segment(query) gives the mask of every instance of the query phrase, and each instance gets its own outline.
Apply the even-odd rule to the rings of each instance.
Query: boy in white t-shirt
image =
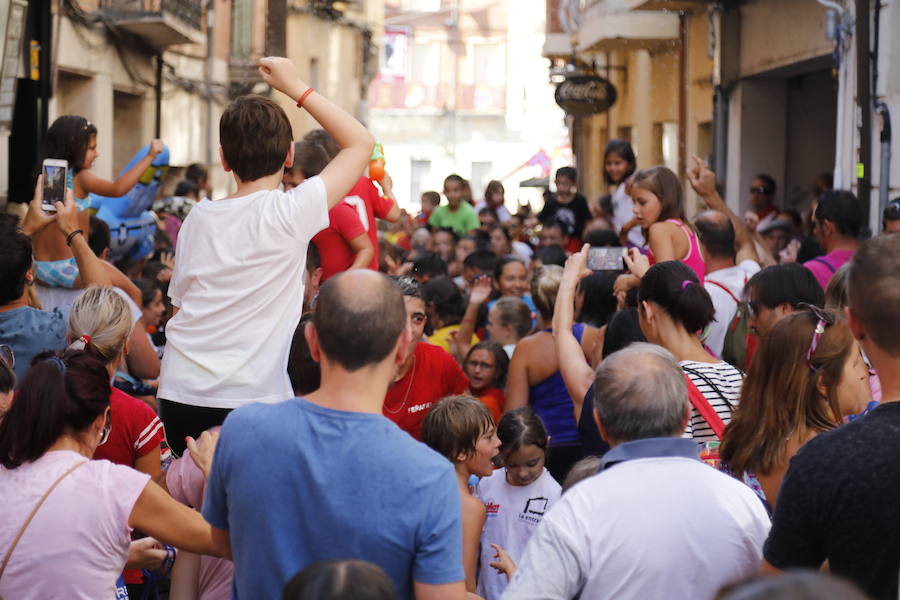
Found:
[[[167,325],[167,347],[163,360],[158,397],[170,447],[178,456],[183,452],[185,436],[194,436],[222,422],[230,410],[252,402],[277,402],[293,397],[286,370],[291,339],[302,312],[304,262],[311,237],[329,225],[328,211],[346,195],[366,166],[375,140],[360,123],[301,81],[291,60],[271,57],[260,59],[260,73],[267,84],[294,99],[330,133],[343,149],[319,175],[286,192],[279,191],[284,166],[292,166],[294,155],[292,128],[282,108],[263,96],[242,96],[231,103],[220,119],[220,154],[223,167],[234,174],[237,191],[225,199],[199,202],[183,222],[169,293],[176,312]]]

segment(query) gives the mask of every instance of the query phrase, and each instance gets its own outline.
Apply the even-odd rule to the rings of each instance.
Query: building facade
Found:
[[[824,172],[832,175],[836,187],[853,190],[867,204],[870,228],[877,231],[882,198],[896,196],[900,190],[900,157],[882,161],[882,121],[876,114],[897,115],[900,110],[900,67],[895,59],[900,55],[900,5],[871,2],[867,14],[855,14],[857,3],[822,0],[733,0],[715,3],[696,0],[551,0],[548,4],[548,36],[544,51],[559,72],[573,54],[587,63],[596,62],[599,74],[609,77],[619,90],[619,102],[605,114],[582,118],[575,123],[576,153],[585,173],[584,188],[590,195],[606,192],[602,180],[602,151],[607,139],[624,138],[633,142],[640,166],[664,164],[683,174],[692,154],[710,160],[724,186],[728,203],[737,209],[749,208],[748,188],[756,173],[767,172],[778,182],[778,202],[785,208],[807,209],[815,178]],[[873,58],[867,65],[856,59],[860,39]],[[861,90],[867,93],[866,110],[860,109]],[[867,72],[860,78],[860,64]]]
[[[571,156],[562,111],[554,104],[544,58],[540,57],[546,34],[542,20],[544,0],[387,0],[385,12],[384,42],[377,74],[369,90],[369,126],[385,150],[387,163],[401,207],[417,209],[421,193],[428,190],[441,191],[444,177],[455,172],[470,180],[474,199],[480,202],[487,182],[496,178],[504,183],[508,208],[514,212],[517,202],[540,204],[540,190],[519,186],[523,180],[547,176],[552,162],[567,163]]]
[[[6,32],[0,77],[0,135],[9,141],[0,145],[0,196],[22,203],[30,199],[41,155],[41,141],[48,125],[65,113],[83,115],[96,125],[99,156],[92,169],[101,177],[114,178],[141,147],[159,135],[170,149],[170,163],[175,169],[167,187],[169,191],[183,167],[196,162],[209,165],[214,196],[224,195],[234,188],[232,177],[223,171],[219,157],[218,122],[224,108],[236,96],[247,93],[270,93],[258,75],[257,60],[264,55],[288,55],[308,82],[349,111],[365,119],[367,86],[374,74],[383,16],[383,0],[362,0],[351,3],[326,0],[28,0],[0,1],[0,27]],[[279,93],[272,95],[288,112],[297,138],[315,123]]]

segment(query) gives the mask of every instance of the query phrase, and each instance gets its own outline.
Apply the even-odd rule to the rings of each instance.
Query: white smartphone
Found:
[[[64,202],[66,193],[68,164],[66,160],[58,159],[45,159],[43,162],[42,174],[43,172],[42,209],[46,212],[56,212],[55,202]]]

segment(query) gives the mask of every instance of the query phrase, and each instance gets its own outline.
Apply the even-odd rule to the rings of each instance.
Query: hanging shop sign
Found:
[[[605,112],[613,106],[617,99],[617,90],[608,80],[597,75],[571,75],[558,85],[555,94],[555,100],[560,107],[564,109],[566,113],[576,116],[585,116]]]

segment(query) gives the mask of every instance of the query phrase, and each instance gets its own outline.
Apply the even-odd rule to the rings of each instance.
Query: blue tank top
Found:
[[[577,425],[574,416],[573,403],[566,388],[560,371],[558,369],[553,375],[538,384],[529,387],[529,403],[537,414],[542,418],[551,437],[551,446],[576,444],[580,442]],[[580,323],[575,323],[572,330],[575,337],[580,343],[584,332],[584,325]]]

